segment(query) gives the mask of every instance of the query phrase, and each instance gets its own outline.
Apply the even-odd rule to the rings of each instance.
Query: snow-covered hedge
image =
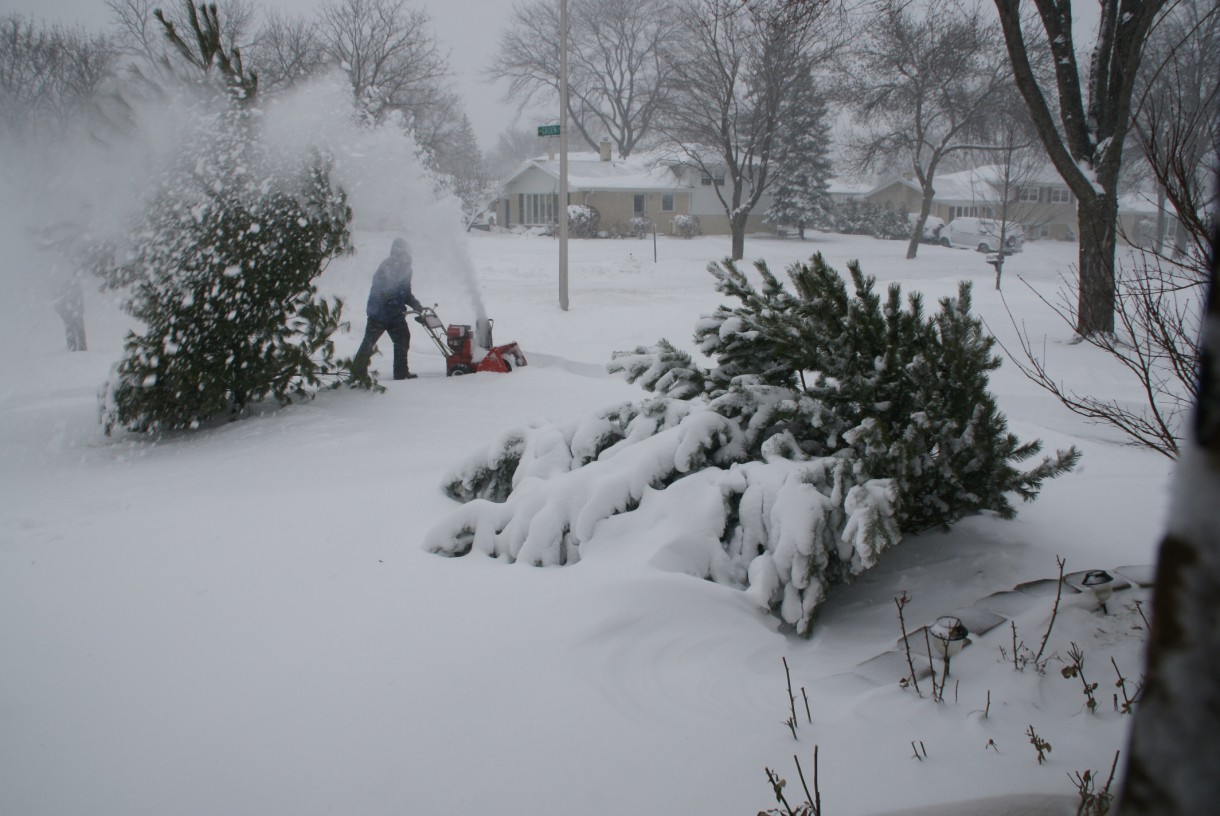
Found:
[[[673,217],[671,222],[673,234],[678,237],[685,238],[691,238],[697,236],[702,235],[701,225],[697,216],[691,215],[680,214]]]
[[[573,238],[598,238],[600,219],[600,214],[598,210],[590,206],[577,204],[568,206],[568,224],[569,236]]]
[[[539,566],[571,564],[601,535],[635,540],[654,564],[742,589],[798,631],[807,634],[826,591],[868,569],[905,532],[952,523],[967,514],[988,510],[1006,518],[1016,514],[1008,494],[1032,500],[1044,480],[1072,468],[1078,454],[1074,449],[1047,458],[1027,472],[1013,466],[1039,452],[1039,442],[1021,443],[1010,433],[987,388],[987,373],[1000,364],[979,321],[970,314],[969,285],[927,317],[917,295],[904,302],[896,285],[884,301],[856,265],[850,267],[854,291],[817,255],[810,264],[791,267],[792,293],[760,262],[758,287],[732,263],[710,266],[720,292],[739,301],[737,307],[722,306],[699,322],[694,339],[717,365],[705,370],[669,342],[616,355],[610,368],[658,395],[567,422],[512,430],[453,470],[445,490],[466,505],[428,533],[425,545],[436,554],[463,555],[472,552]],[[624,514],[611,535],[601,523]]]

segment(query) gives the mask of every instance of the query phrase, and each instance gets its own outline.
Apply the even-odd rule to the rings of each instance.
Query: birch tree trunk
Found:
[[[1216,500],[1220,493],[1220,298],[1216,294],[1218,230],[1213,229],[1210,290],[1203,328],[1199,395],[1192,437],[1184,448],[1176,477],[1168,530],[1160,546],[1148,658],[1148,683],[1136,713],[1129,746],[1126,781],[1117,812],[1120,816],[1183,816],[1214,812],[1220,797],[1220,775],[1215,764],[1220,754],[1220,504]]]

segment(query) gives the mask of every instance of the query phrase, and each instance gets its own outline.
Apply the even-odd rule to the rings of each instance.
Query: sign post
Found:
[[[568,293],[568,135],[567,120],[568,98],[568,37],[567,0],[560,0],[560,115],[559,126],[560,152],[559,211],[559,304],[562,310],[567,311],[569,306]]]

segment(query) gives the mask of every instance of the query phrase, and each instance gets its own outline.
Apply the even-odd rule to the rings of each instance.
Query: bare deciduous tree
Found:
[[[117,54],[110,40],[77,28],[39,22],[13,14],[0,15],[0,126],[0,139],[5,148],[4,181],[33,203],[64,182],[65,174],[62,146],[112,70]],[[82,351],[86,348],[84,310],[79,261],[82,226],[57,208],[45,210],[31,205],[31,212],[19,217],[30,230],[31,243],[43,252],[36,274],[48,278],[56,312],[64,322],[69,350]]]
[[[319,13],[318,34],[327,56],[342,66],[350,78],[354,97],[370,116],[378,120],[389,111],[400,111],[411,125],[451,102],[444,85],[449,75],[448,58],[430,31],[430,18],[426,11],[408,7],[408,0],[338,0],[321,8]]]
[[[670,53],[678,26],[672,0],[572,0],[569,11],[568,58],[569,120],[586,144],[595,149],[604,135],[610,138],[622,158],[650,139],[659,113],[665,106],[670,84]],[[559,4],[553,0],[535,0],[515,8],[509,28],[502,34],[497,52],[487,71],[489,77],[509,81],[507,97],[526,105],[535,101],[557,102],[559,87]]]
[[[992,122],[988,127],[990,144],[973,155],[972,194],[980,209],[998,222],[1000,247],[1009,247],[1009,236],[1019,231],[1022,238],[1036,238],[1041,227],[1045,226],[1051,211],[1051,204],[1045,200],[1040,188],[1048,181],[1047,174],[1053,172],[1047,161],[1023,103],[1013,86],[1009,86],[995,101]],[[994,257],[996,290],[1000,290],[1006,254],[1003,250]]]
[[[1049,157],[1077,200],[1079,235],[1079,283],[1076,330],[1081,337],[1115,330],[1116,277],[1115,268],[1118,186],[1124,144],[1132,119],[1132,100],[1145,41],[1166,0],[1102,0],[1097,40],[1087,65],[1081,71],[1072,29],[1073,17],[1071,0],[1032,0],[1037,13],[1037,27],[1024,28],[1020,0],[995,0],[1017,85]],[[1039,77],[1029,57],[1040,40],[1049,50],[1053,61],[1054,81]],[[1057,100],[1058,115],[1051,110]]]
[[[1137,98],[1133,129],[1159,198],[1169,201],[1178,222],[1173,253],[1177,258],[1187,253],[1201,260],[1207,256],[1208,217],[1215,217],[1219,203],[1213,181],[1217,176],[1220,153],[1220,6],[1197,0],[1186,0],[1173,5],[1155,26],[1149,38]],[[1157,252],[1164,251],[1165,227],[1162,215],[1153,244]],[[1204,264],[1196,263],[1201,281]]]
[[[1005,349],[1018,368],[1033,382],[1052,394],[1069,410],[1097,424],[1109,426],[1121,432],[1131,444],[1151,449],[1169,458],[1178,458],[1184,426],[1196,393],[1197,337],[1200,324],[1201,288],[1189,272],[1148,251],[1134,254],[1132,264],[1120,265],[1116,281],[1116,331],[1082,336],[1084,341],[1106,352],[1136,382],[1144,401],[1122,400],[1081,391],[1055,377],[1033,339],[1019,329],[1020,353]],[[1078,319],[1070,300],[1059,303],[1046,302],[1071,327]]]
[[[247,62],[257,70],[262,88],[269,93],[287,88],[299,81],[319,75],[331,64],[320,41],[317,21],[308,18],[293,16],[275,10],[267,12],[252,44],[246,50]]]
[[[61,127],[66,118],[77,112],[113,68],[116,54],[112,43],[103,37],[87,33],[82,29],[42,23],[13,14],[0,16],[0,107],[4,112],[3,121],[10,130],[23,130],[40,118]]]
[[[1171,203],[1178,222],[1172,246],[1161,242],[1162,230],[1153,241],[1142,235],[1124,236],[1141,248],[1117,255],[1114,276],[1114,331],[1082,335],[1087,342],[1104,351],[1125,370],[1143,395],[1143,401],[1120,401],[1093,394],[1083,394],[1053,376],[1027,336],[1022,338],[1020,368],[1076,414],[1120,430],[1131,442],[1175,459],[1180,455],[1191,405],[1199,397],[1195,380],[1200,361],[1199,334],[1205,287],[1209,277],[1211,230],[1217,216],[1214,180],[1220,151],[1217,138],[1220,74],[1220,35],[1213,25],[1220,12],[1186,1],[1171,8],[1158,23],[1149,41],[1133,129],[1150,179]],[[1054,307],[1069,325],[1079,326],[1078,308],[1067,297]]]
[[[1002,51],[1000,29],[984,18],[978,6],[964,6],[956,0],[936,0],[917,13],[904,0],[885,0],[875,15],[868,18],[862,41],[845,62],[845,88],[860,130],[851,148],[862,170],[890,163],[909,168],[922,191],[921,207],[909,241],[906,258],[915,258],[935,194],[934,178],[942,162],[952,154],[977,148],[988,141],[988,128],[995,117],[994,106],[1011,76]]]
[[[502,132],[489,156],[490,163],[496,173],[502,177],[506,177],[517,169],[524,160],[545,154],[554,143],[546,137],[538,137],[535,130],[513,127]]]
[[[728,218],[732,239],[731,257],[736,261],[744,256],[744,237],[749,215],[772,182],[771,164],[785,104],[814,67],[825,61],[843,42],[844,26],[827,25],[842,8],[834,3],[814,5],[792,4],[778,0],[691,0],[682,9],[682,28],[673,67],[675,86],[663,125],[663,138],[679,161],[712,178],[723,178],[725,183],[712,186]]]

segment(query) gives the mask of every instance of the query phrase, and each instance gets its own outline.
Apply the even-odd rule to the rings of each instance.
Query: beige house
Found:
[[[1017,180],[1010,180],[1007,211],[1008,220],[1022,224],[1027,239],[1076,240],[1078,229],[1075,196],[1054,170],[1048,166],[1036,172],[1019,174]],[[1003,206],[1003,178],[1001,166],[991,165],[958,172],[939,174],[934,179],[935,196],[930,214],[948,223],[957,217],[999,218]],[[1161,220],[1171,236],[1176,228],[1176,221],[1171,214],[1159,214],[1157,204],[1146,194],[1137,193],[1121,196],[1119,203],[1119,238],[1131,244],[1146,245],[1154,242]],[[919,213],[922,200],[922,191],[918,183],[909,178],[891,177],[858,197],[879,204],[890,204],[909,213]]]
[[[604,142],[599,153],[570,153],[568,164],[568,204],[592,206],[600,214],[600,230],[610,234],[630,234],[632,218],[645,217],[650,218],[662,234],[673,234],[675,216],[696,215],[703,234],[726,235],[730,232],[727,217],[714,190],[725,182],[723,176],[708,177],[695,168],[655,156],[632,156],[626,159],[612,159],[610,142]],[[559,159],[552,155],[528,160],[504,182],[496,207],[498,223],[504,227],[556,225],[559,203]],[[770,201],[766,199],[759,203],[748,222],[748,231],[764,230],[762,215]]]
[[[1022,224],[1028,239],[1073,240],[1077,233],[1076,198],[1054,171],[1050,168],[1036,173],[1027,173],[1010,182],[1007,211],[1009,220]],[[958,172],[938,174],[933,181],[935,193],[930,214],[948,222],[958,217],[998,218],[1003,210],[1003,175],[1001,166],[990,165]],[[917,182],[909,178],[892,177],[863,195],[863,199],[880,204],[888,203],[909,213],[919,213],[922,201],[922,190]]]
[[[1180,225],[1172,206],[1165,201],[1158,201],[1156,196],[1142,191],[1119,197],[1119,239],[1129,244],[1146,248],[1155,246],[1159,240],[1172,242],[1175,247],[1185,247],[1189,242]]]

